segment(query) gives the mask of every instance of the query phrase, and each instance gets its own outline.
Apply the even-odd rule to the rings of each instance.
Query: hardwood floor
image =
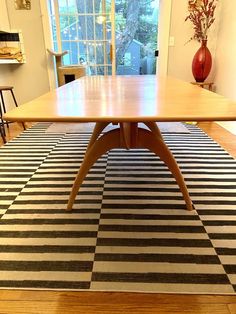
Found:
[[[0,314],[22,313],[26,314],[45,313],[50,314],[55,313],[72,314],[116,314],[127,314],[125,313],[133,314],[176,313],[207,314],[232,314],[236,307],[236,297],[230,296],[209,296],[187,295],[153,294],[123,293],[89,292],[60,292],[26,291],[2,291],[0,294]]]
[[[55,313],[72,314],[89,314],[102,313],[106,314],[117,313],[142,314],[163,313],[176,313],[209,314],[213,313],[218,314],[236,314],[236,296],[185,295],[158,294],[120,293],[92,292],[34,291],[19,290],[0,290],[0,314],[16,314],[20,313],[28,314],[43,313],[50,314]],[[236,145],[235,143],[236,137],[215,123],[209,123],[203,122],[198,125],[236,159]],[[7,137],[7,141],[18,135],[22,130],[22,125],[11,124]],[[2,142],[0,139],[0,146]]]
[[[231,133],[216,123],[205,122],[201,122],[197,124],[201,129],[217,142],[232,156],[236,159],[236,145],[235,140],[236,142],[236,136]]]
[[[14,138],[20,134],[20,133],[24,131],[23,127],[21,123],[10,123],[8,129],[5,125],[6,138],[6,141],[8,141]],[[0,136],[0,146],[2,146],[4,144],[1,135]],[[26,128],[31,126],[33,124],[31,123],[25,123],[25,126]],[[1,314],[1,311],[0,313]]]

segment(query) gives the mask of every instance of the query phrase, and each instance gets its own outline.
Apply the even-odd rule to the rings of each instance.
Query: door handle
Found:
[[[110,45],[110,56],[111,64],[113,61],[113,47],[111,43]]]

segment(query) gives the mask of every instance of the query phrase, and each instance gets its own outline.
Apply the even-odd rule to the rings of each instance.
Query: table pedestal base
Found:
[[[148,130],[138,127],[138,123],[126,122],[119,123],[120,127],[116,129],[108,131],[100,137],[99,136],[104,129],[109,123],[101,122],[96,123],[96,124],[86,151],[84,159],[76,176],[69,199],[67,207],[67,211],[71,211],[79,189],[83,181],[89,170],[97,160],[100,157],[108,151],[115,148],[124,148],[128,149],[135,148],[145,148],[156,154],[164,162],[171,172],[175,179],[182,193],[188,210],[192,210],[193,206],[182,174],[174,157],[164,141],[160,131],[155,122],[151,122],[143,123],[150,129]]]

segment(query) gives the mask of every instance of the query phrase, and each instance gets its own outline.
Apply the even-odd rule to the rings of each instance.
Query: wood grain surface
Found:
[[[86,77],[76,80],[8,112],[4,116],[6,120],[15,121],[33,121],[88,122],[127,122],[170,121],[202,121],[225,120],[236,120],[236,102],[231,101],[217,94],[182,81],[169,77],[162,78],[154,75],[142,76],[96,76]]]

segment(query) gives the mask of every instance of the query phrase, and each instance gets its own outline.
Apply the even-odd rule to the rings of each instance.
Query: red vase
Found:
[[[203,40],[200,47],[194,56],[192,63],[192,72],[196,82],[204,82],[205,80],[208,76],[210,72],[212,65],[212,57],[210,52],[208,48],[207,47],[207,40]]]

